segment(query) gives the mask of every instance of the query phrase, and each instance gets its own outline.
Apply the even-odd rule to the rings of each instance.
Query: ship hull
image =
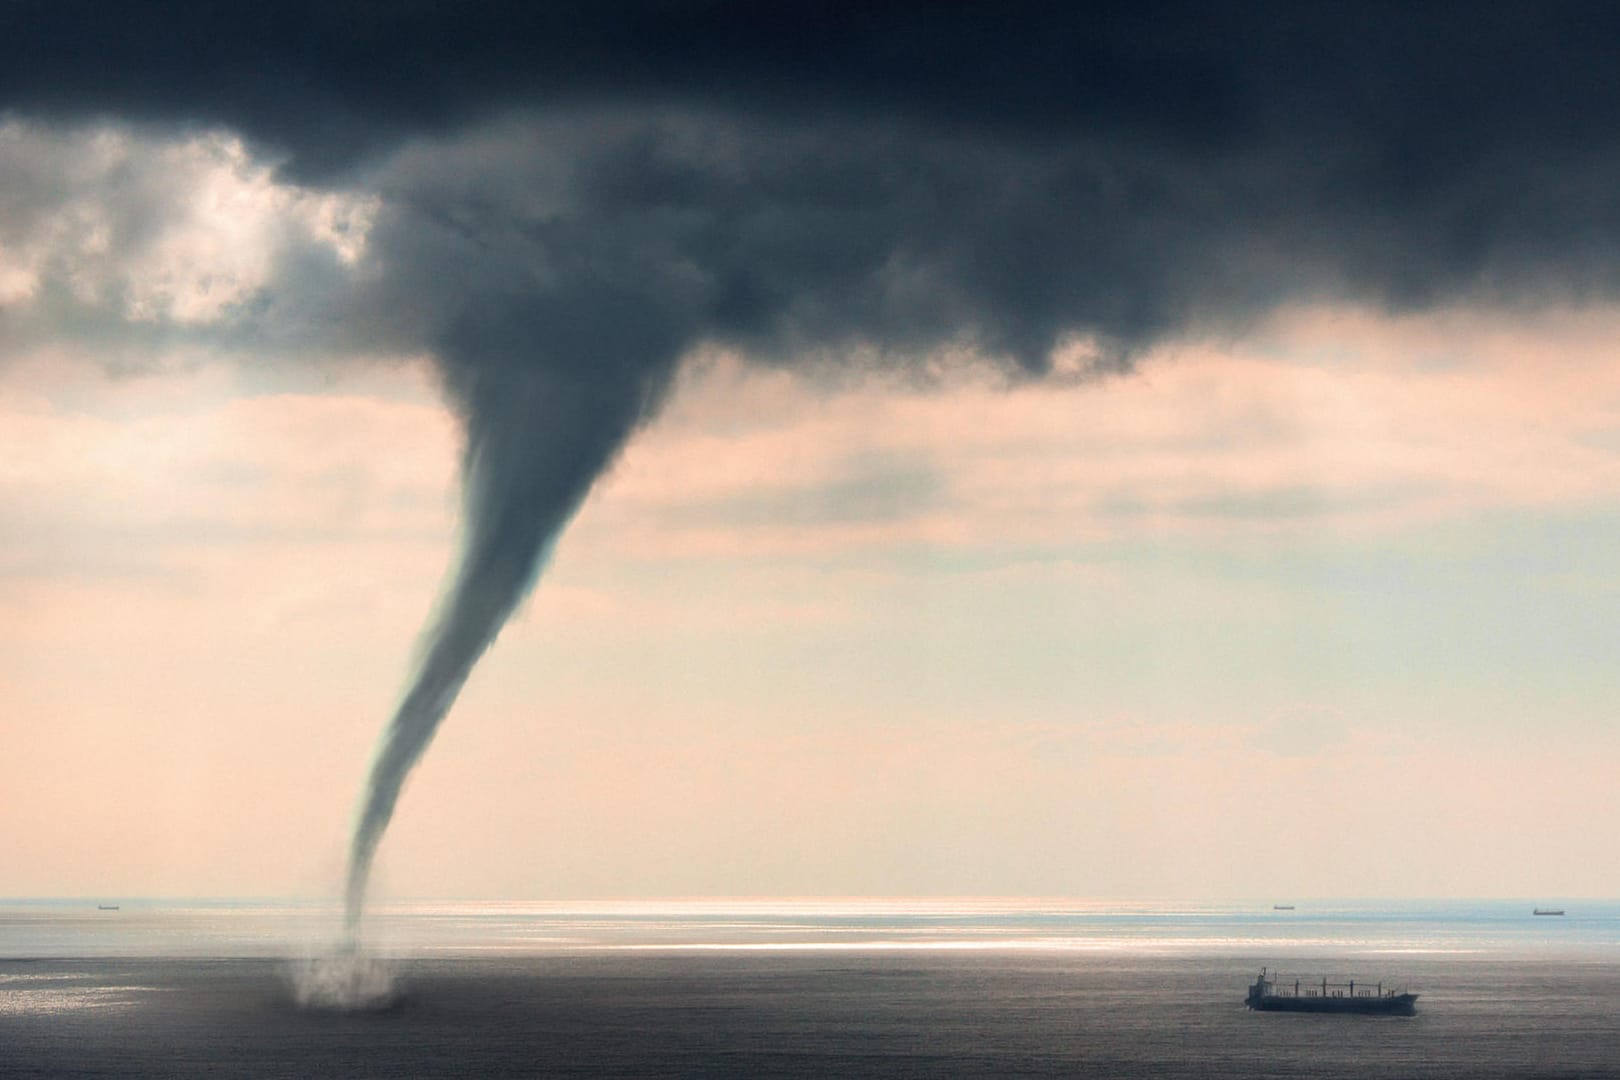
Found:
[[[1415,1014],[1416,993],[1388,996],[1347,997],[1319,997],[1267,996],[1250,999],[1247,1003],[1251,1009],[1261,1011],[1410,1016]]]

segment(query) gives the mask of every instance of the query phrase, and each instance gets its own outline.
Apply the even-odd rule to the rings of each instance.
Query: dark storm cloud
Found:
[[[654,101],[787,115],[868,113],[1034,137],[1110,132],[1215,148],[1318,125],[1371,137],[1414,169],[1506,136],[1555,143],[1612,131],[1617,114],[1610,58],[1620,14],[1605,4],[1002,3],[990,4],[787,2],[500,3],[411,0],[238,5],[192,0],[114,6],[94,0],[13,0],[0,18],[0,99],[24,107],[219,121],[321,160],[341,159],[402,134],[453,128],[507,106]]]
[[[567,207],[542,207],[481,161],[429,191],[395,167],[391,193],[439,225],[544,259],[548,332],[594,338],[635,302],[650,332],[737,340],[758,354],[846,348],[857,339],[904,350],[962,337],[1035,368],[1065,331],[1097,335],[1117,360],[1137,344],[1208,322],[1231,324],[1288,299],[1330,294],[1402,308],[1470,298],[1497,302],[1611,295],[1620,258],[1620,211],[1610,193],[1620,164],[1620,9],[1609,5],[1058,5],[298,3],[240,6],[192,1],[136,5],[23,1],[0,11],[0,105],[33,118],[108,118],[160,127],[225,125],[284,162],[285,176],[337,188],[375,181],[382,164],[425,139],[447,145],[517,114],[569,146]],[[514,210],[524,219],[521,239],[498,237]],[[606,286],[620,295],[619,312],[595,310]]]
[[[1055,5],[889,5],[822,3],[674,3],[569,4],[396,2],[235,5],[183,0],[138,6],[24,0],[10,5],[0,26],[0,98],[24,107],[223,122],[295,151],[305,168],[320,168],[406,134],[453,128],[510,105],[568,105],[582,100],[674,103],[802,115],[872,111],[1035,129],[1093,127],[1158,129],[1203,139],[1241,114],[1240,89],[1207,46],[1226,18],[1160,7],[1124,6],[1065,14]]]
[[[1123,369],[1138,351],[1165,338],[1235,330],[1289,300],[1337,298],[1398,307],[1612,297],[1619,283],[1620,7],[1591,5],[1013,4],[666,3],[570,5],[395,2],[228,5],[201,1],[135,4],[24,0],[0,8],[0,107],[32,125],[104,123],[161,137],[226,127],[306,187],[375,194],[380,201],[362,259],[346,267],[315,243],[287,243],[268,285],[198,333],[222,344],[313,352],[431,351],[467,424],[466,551],[374,767],[355,835],[348,899],[357,919],[370,863],[403,783],[464,681],[540,568],[548,547],[620,446],[655,411],[680,359],[701,343],[733,344],[758,361],[911,364],[958,345],[1039,374],[1067,338],[1090,344],[1094,369]],[[63,288],[44,259],[34,299],[8,321],[36,329],[115,326],[120,298]],[[5,205],[12,229],[34,243],[54,186],[46,175]],[[134,200],[121,217],[136,238],[151,218]],[[54,295],[80,305],[57,317],[38,309]]]

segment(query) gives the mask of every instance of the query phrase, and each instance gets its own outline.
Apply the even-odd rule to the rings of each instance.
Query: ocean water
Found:
[[[118,911],[97,911],[95,901],[0,901],[0,1076],[14,1076],[1125,1077],[1620,1077],[1620,904],[1569,903],[1565,917],[1532,917],[1532,903],[1303,903],[1288,913],[1263,904],[1136,904],[1036,901],[691,901],[648,903],[456,903],[383,906],[369,919],[363,1009],[340,1008],[310,991],[310,976],[331,958],[338,912],[323,904],[118,900]],[[1415,1018],[1255,1014],[1243,1008],[1244,989],[1261,967],[1406,986],[1420,995]]]

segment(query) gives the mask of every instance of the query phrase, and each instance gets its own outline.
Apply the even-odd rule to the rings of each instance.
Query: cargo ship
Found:
[[[1294,977],[1290,983],[1263,968],[1257,980],[1249,989],[1246,1004],[1251,1010],[1374,1015],[1413,1016],[1418,995],[1401,989],[1386,989],[1381,981],[1370,985],[1353,979],[1336,983],[1324,977],[1307,980]]]
[[[1565,915],[1565,909],[1547,909],[1537,908],[1533,910],[1533,915],[1538,916],[1561,916]]]

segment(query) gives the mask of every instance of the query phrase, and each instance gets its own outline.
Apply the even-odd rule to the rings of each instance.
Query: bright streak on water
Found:
[[[423,902],[379,904],[368,921],[366,947],[380,956],[535,955],[578,951],[931,952],[988,950],[1163,955],[1368,955],[1535,954],[1620,959],[1620,902],[1570,902],[1563,917],[1532,917],[1533,901],[1300,902],[1294,911],[1272,911],[1269,903],[1112,902],[1044,899],[722,898],[647,901]],[[120,900],[118,911],[98,911],[94,900],[0,900],[0,955],[13,958],[208,956],[305,958],[327,954],[341,938],[341,911],[332,902]]]

